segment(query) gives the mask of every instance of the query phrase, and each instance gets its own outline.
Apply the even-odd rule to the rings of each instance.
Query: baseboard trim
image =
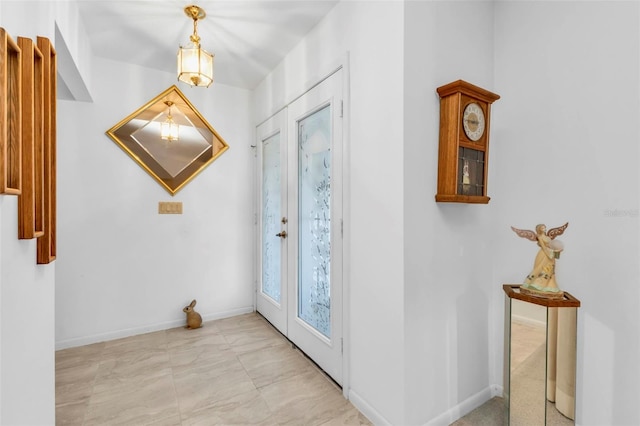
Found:
[[[174,320],[165,322],[126,329],[94,335],[63,340],[55,342],[55,350],[59,350],[76,347],[113,340],[121,338],[179,327],[185,325],[185,318],[178,320]],[[216,320],[254,312],[253,306],[246,307],[209,314],[202,314],[203,322]]]
[[[534,319],[524,316],[517,315],[513,315],[512,318],[513,321],[518,323],[532,326],[540,328],[546,328],[546,323],[547,322]]]
[[[247,306],[249,307],[240,308],[232,310],[219,312],[217,313],[202,315],[203,319],[203,322],[217,320],[231,317],[245,314],[255,312],[254,306]],[[181,326],[185,324],[185,320],[182,320]]]
[[[392,424],[386,419],[376,410],[354,391],[350,389],[349,394],[349,399],[352,404],[370,421],[375,425],[380,426],[389,426]]]
[[[502,386],[491,385],[475,394],[426,423],[426,426],[446,426],[456,421],[488,401],[495,396],[502,396]]]

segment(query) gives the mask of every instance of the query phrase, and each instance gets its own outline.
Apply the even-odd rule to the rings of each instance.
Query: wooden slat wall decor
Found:
[[[37,238],[37,264],[45,264],[52,262],[56,257],[56,142],[56,117],[57,69],[57,57],[54,47],[48,38],[37,36],[37,45],[43,56],[44,72],[44,163],[44,235]]]
[[[44,235],[44,208],[43,199],[44,181],[43,158],[42,154],[43,146],[43,107],[43,56],[30,38],[18,37],[18,44],[22,53],[22,90],[21,94],[22,98],[22,189],[18,199],[18,239],[30,239]]]
[[[35,131],[34,135],[35,139],[35,162],[34,166],[35,176],[35,231],[37,237],[44,235],[45,221],[44,198],[45,180],[44,159],[45,129],[45,90],[44,86],[45,78],[45,70],[44,57],[38,48],[34,45],[35,60],[34,69],[34,73]]]
[[[21,137],[21,50],[4,29],[0,27],[0,194],[6,194],[19,195],[21,191],[21,148],[22,144]]]
[[[14,42],[4,28],[0,28],[0,194],[18,195],[18,239],[37,239],[37,264],[47,264],[56,259],[56,206],[57,84],[57,58],[55,49],[47,37],[37,37],[37,42],[25,37],[18,37],[18,43]]]

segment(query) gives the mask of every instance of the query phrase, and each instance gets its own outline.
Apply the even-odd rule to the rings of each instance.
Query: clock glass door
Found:
[[[458,190],[458,194],[463,195],[484,195],[485,159],[485,154],[483,151],[464,147],[459,147],[458,160],[458,176],[457,180]]]

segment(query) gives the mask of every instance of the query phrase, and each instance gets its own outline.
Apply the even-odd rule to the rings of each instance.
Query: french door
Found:
[[[259,226],[260,244],[257,310],[322,368],[338,383],[342,382],[342,71],[339,70],[294,101],[277,114],[257,128],[259,183]]]

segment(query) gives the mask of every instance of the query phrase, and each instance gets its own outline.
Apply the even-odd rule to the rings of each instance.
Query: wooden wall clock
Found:
[[[462,80],[458,80],[437,88],[437,92],[440,97],[440,115],[438,177],[437,193],[435,197],[437,202],[488,203],[490,199],[487,195],[487,183],[490,113],[491,104],[501,96]]]

